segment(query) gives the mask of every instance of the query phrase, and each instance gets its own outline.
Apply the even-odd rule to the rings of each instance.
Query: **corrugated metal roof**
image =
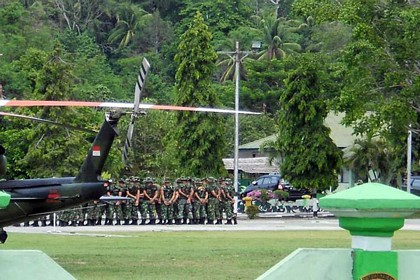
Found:
[[[239,170],[245,173],[253,174],[257,174],[272,173],[279,172],[279,168],[278,163],[274,161],[270,164],[269,157],[257,157],[253,158],[238,158],[238,170]],[[234,170],[234,159],[229,158],[227,159],[223,159],[224,165],[227,170]]]
[[[346,127],[340,123],[344,117],[344,113],[340,113],[336,114],[332,112],[330,112],[325,120],[325,125],[331,129],[330,136],[334,143],[340,148],[345,148],[349,146],[353,145],[354,141],[357,137],[352,134],[354,130],[350,127]],[[263,143],[269,141],[275,141],[278,135],[270,135],[270,136],[248,143],[239,146],[239,150],[258,150]]]

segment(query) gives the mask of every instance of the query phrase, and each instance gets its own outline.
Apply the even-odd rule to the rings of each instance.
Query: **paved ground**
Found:
[[[74,227],[70,226],[64,227],[55,227],[50,226],[46,227],[8,227],[4,229],[9,233],[17,232],[30,233],[68,233],[77,234],[121,232],[161,231],[249,231],[261,231],[284,230],[343,230],[338,225],[338,219],[330,217],[311,218],[281,217],[275,217],[275,215],[266,215],[262,218],[252,220],[248,220],[245,216],[239,215],[238,225],[173,225],[117,226],[84,226]],[[411,219],[406,221],[403,230],[413,230],[420,231],[420,219]]]

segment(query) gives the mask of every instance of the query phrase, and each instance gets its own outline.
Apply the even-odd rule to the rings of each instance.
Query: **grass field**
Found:
[[[51,234],[11,234],[6,244],[2,245],[0,249],[37,249],[46,253],[78,279],[99,279],[103,280],[114,279],[254,279],[297,248],[313,248],[317,247],[334,248],[350,248],[351,239],[347,231],[238,231],[236,232],[149,232],[111,233],[122,237],[74,236]],[[420,249],[420,235],[413,231],[398,231],[393,240],[393,249]]]

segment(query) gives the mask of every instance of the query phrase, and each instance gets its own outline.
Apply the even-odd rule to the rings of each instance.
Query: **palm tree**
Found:
[[[260,53],[259,59],[267,58],[268,60],[285,58],[288,54],[301,51],[301,46],[297,43],[291,42],[287,42],[286,36],[289,31],[287,25],[287,21],[283,25],[284,18],[276,18],[272,16],[269,16],[261,19],[260,23],[261,23],[264,35],[264,42],[267,47],[265,50]]]
[[[117,22],[108,39],[109,43],[118,43],[118,49],[123,48],[130,44],[134,37],[143,19],[147,16],[152,16],[142,9],[137,7],[133,5],[124,5],[124,7],[117,15]]]
[[[345,164],[355,172],[358,179],[376,181],[386,184],[389,184],[396,172],[400,161],[395,153],[384,140],[369,136],[364,139],[356,139],[353,147],[351,147],[345,156]]]
[[[223,73],[222,73],[219,81],[224,82],[228,80],[234,80],[235,76],[235,64],[236,60],[234,54],[226,55],[227,54],[222,54],[221,59],[219,59],[217,63],[216,62],[217,67],[221,67],[223,69]],[[235,40],[231,38],[227,39],[227,44],[228,48],[223,48],[227,51],[224,52],[232,52],[233,54],[235,47]],[[241,80],[245,79],[246,75],[246,70],[243,64],[242,60],[241,59],[239,68],[240,67],[239,71]]]

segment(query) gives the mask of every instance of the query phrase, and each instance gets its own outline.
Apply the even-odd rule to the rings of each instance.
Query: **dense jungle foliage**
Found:
[[[151,66],[142,100],[149,103],[234,108],[234,61],[231,56],[219,53],[233,51],[235,42],[239,41],[240,49],[250,53],[241,61],[240,108],[265,113],[259,116],[240,116],[240,144],[278,133],[279,140],[273,143],[288,167],[284,174],[292,183],[309,185],[322,189],[331,183],[343,161],[322,124],[327,112],[333,110],[346,113],[345,124],[353,126],[357,134],[363,136],[360,147],[369,146],[373,149],[357,158],[343,159],[363,178],[365,168],[377,170],[381,174],[403,174],[405,170],[405,157],[407,130],[410,125],[414,132],[414,154],[416,160],[420,141],[419,132],[420,12],[417,1],[390,0],[144,0],[38,0],[0,0],[0,81],[3,99],[16,99],[110,101],[132,101],[136,77],[142,57],[147,57]],[[208,114],[194,115],[162,111],[150,111],[136,123],[130,166],[126,169],[121,162],[121,149],[128,121],[124,119],[120,125],[121,135],[108,160],[105,175],[115,177],[127,175],[176,176],[184,175],[201,176],[222,174],[221,158],[232,156],[234,116]],[[1,117],[0,143],[7,149],[8,167],[7,178],[18,178],[73,175],[77,173],[92,139],[90,134],[11,118]],[[44,118],[76,126],[98,129],[102,121],[104,110],[82,108],[1,108],[6,111]],[[262,49],[251,52],[251,44],[256,41],[262,42]]]

